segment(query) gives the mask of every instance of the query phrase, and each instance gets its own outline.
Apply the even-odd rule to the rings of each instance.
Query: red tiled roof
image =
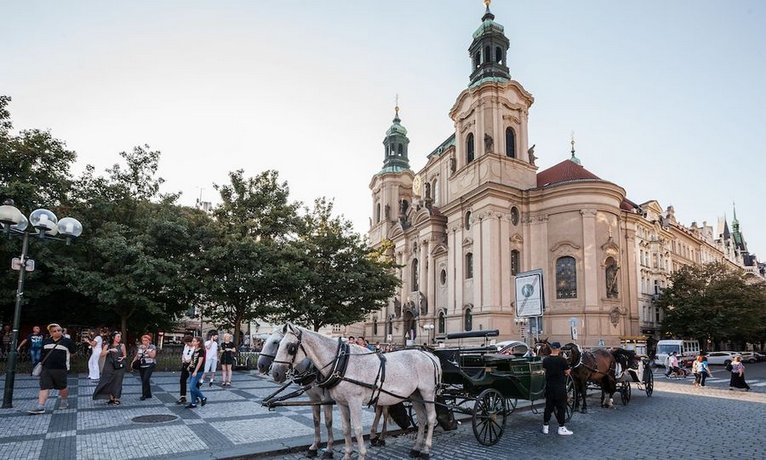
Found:
[[[537,174],[537,186],[542,187],[553,184],[563,182],[587,179],[595,179],[600,180],[600,178],[586,169],[582,166],[568,159],[567,159]]]

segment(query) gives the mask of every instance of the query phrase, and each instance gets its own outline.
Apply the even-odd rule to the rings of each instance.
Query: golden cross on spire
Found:
[[[485,3],[486,8],[490,8],[489,7],[491,3],[491,0],[483,0],[484,5]]]

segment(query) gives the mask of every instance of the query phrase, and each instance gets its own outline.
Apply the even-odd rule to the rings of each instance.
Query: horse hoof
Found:
[[[417,450],[413,449],[410,452],[410,457],[413,458],[419,458],[421,454],[421,452]]]
[[[383,446],[385,446],[385,440],[382,439],[378,437],[376,437],[371,439],[370,440],[370,445],[374,447]]]
[[[333,455],[333,451],[331,450],[325,450],[321,457],[323,459],[330,459],[334,458]]]
[[[313,458],[317,457],[318,453],[318,450],[315,450],[309,449],[306,455],[308,459],[309,458]]]

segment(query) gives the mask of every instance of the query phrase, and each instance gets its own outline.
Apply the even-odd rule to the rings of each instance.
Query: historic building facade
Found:
[[[654,333],[660,317],[652,303],[671,269],[685,263],[701,263],[705,259],[736,258],[722,253],[712,229],[679,226],[670,207],[666,212],[654,201],[638,205],[629,200],[623,187],[600,178],[583,167],[572,144],[571,157],[541,172],[535,163],[534,145],[528,145],[528,115],[535,98],[518,82],[511,78],[507,57],[509,42],[488,7],[469,47],[471,69],[469,86],[458,95],[448,115],[454,122],[454,133],[428,155],[426,165],[417,172],[410,169],[407,131],[400,120],[397,106],[393,123],[384,136],[384,167],[371,178],[372,222],[368,235],[372,245],[387,245],[400,268],[401,287],[387,307],[372,315],[364,327],[364,335],[372,342],[427,342],[447,333],[470,330],[500,329],[500,339],[528,337],[526,325],[515,314],[515,274],[535,269],[543,270],[545,309],[539,325],[540,335],[562,342],[571,341],[572,324],[577,328],[577,341],[586,346],[619,344],[620,337]]]

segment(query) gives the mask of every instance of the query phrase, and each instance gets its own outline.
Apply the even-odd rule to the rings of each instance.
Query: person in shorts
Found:
[[[204,371],[199,381],[200,385],[203,383],[206,375],[210,374],[209,382],[209,386],[212,387],[218,362],[218,351],[219,347],[218,340],[218,332],[214,329],[210,334],[209,340],[205,341],[204,345],[205,351]]]
[[[49,395],[49,390],[54,389],[59,390],[59,409],[68,409],[68,403],[67,373],[69,369],[70,357],[76,350],[74,342],[70,339],[63,336],[61,325],[53,323],[46,327],[51,337],[44,339],[41,360],[42,364],[42,372],[40,376],[40,388],[37,406],[28,412],[36,415],[45,413],[45,404]]]

